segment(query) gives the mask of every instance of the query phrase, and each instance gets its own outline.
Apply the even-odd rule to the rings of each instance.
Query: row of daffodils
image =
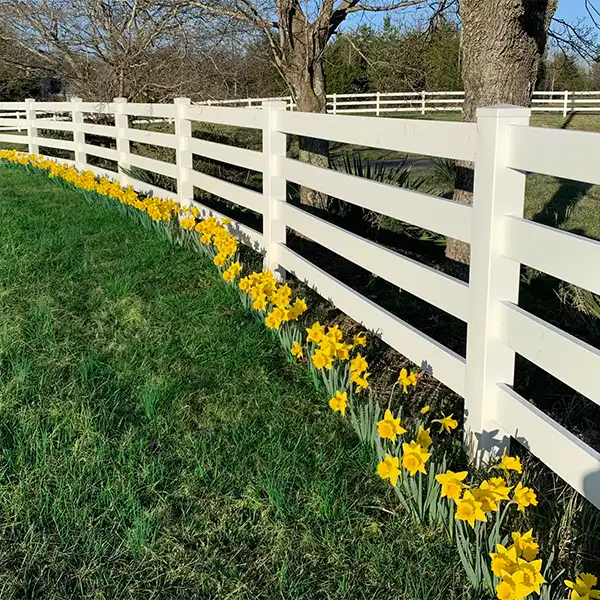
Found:
[[[349,422],[362,442],[371,446],[378,457],[377,474],[392,486],[404,510],[422,523],[442,530],[455,543],[475,597],[497,596],[500,600],[521,600],[538,594],[543,600],[568,596],[572,600],[588,600],[600,597],[595,575],[581,573],[573,581],[565,581],[568,594],[552,591],[552,584],[560,574],[551,574],[551,559],[543,561],[532,530],[526,532],[512,531],[510,525],[517,514],[537,505],[536,492],[521,482],[522,468],[520,458],[504,455],[485,480],[478,483],[467,471],[453,472],[447,468],[445,455],[435,452],[435,445],[459,426],[451,414],[432,419],[430,406],[423,406],[411,423],[403,422],[402,401],[418,384],[419,376],[405,369],[401,371],[384,411],[371,391],[369,365],[366,358],[367,337],[363,333],[348,338],[338,326],[326,327],[317,322],[305,329],[298,323],[308,308],[304,299],[295,297],[292,288],[269,272],[244,273],[238,258],[238,241],[227,229],[229,222],[211,217],[201,219],[199,210],[192,207],[181,207],[173,201],[138,195],[134,190],[87,171],[83,172],[41,156],[5,150],[0,152],[2,164],[17,164],[44,171],[50,176],[77,186],[92,198],[109,198],[138,212],[152,226],[168,234],[170,239],[197,250],[210,258],[219,270],[224,281],[237,290],[244,305],[276,335],[291,361],[306,365],[317,388],[326,390],[329,407]]]

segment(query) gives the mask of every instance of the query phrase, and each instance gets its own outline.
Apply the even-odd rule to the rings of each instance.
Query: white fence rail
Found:
[[[600,134],[529,127],[529,109],[508,106],[479,109],[477,123],[445,122],[286,112],[286,102],[265,102],[262,110],[191,105],[188,99],[177,99],[173,105],[130,104],[120,98],[108,104],[85,103],[76,99],[68,103],[1,103],[0,112],[25,113],[25,135],[0,134],[0,142],[24,143],[31,152],[38,152],[39,146],[72,150],[75,165],[85,168],[90,155],[111,158],[123,169],[135,165],[166,174],[177,181],[177,194],[135,181],[136,187],[198,207],[203,214],[221,215],[193,199],[194,186],[262,215],[262,231],[233,221],[230,228],[244,242],[264,253],[267,268],[294,274],[409,359],[429,370],[434,376],[465,399],[465,424],[471,440],[485,449],[511,436],[520,440],[563,479],[600,508],[600,454],[512,390],[517,352],[595,403],[600,405],[600,351],[518,307],[519,267],[523,264],[600,294],[600,243],[523,219],[526,172],[537,172],[599,184],[597,157],[600,153]],[[472,206],[310,165],[286,157],[286,135],[302,135],[358,145],[472,161],[475,166],[474,202]],[[289,180],[377,212],[465,241],[471,244],[470,284],[459,281],[286,203],[286,185]],[[341,282],[286,245],[286,227],[293,230],[467,323],[467,352],[464,358]],[[262,153],[192,138],[193,121],[249,128],[262,131]],[[201,155],[263,172],[262,194],[193,170],[192,155]],[[131,141],[176,149],[176,162],[170,163],[142,157],[132,152]],[[130,119],[173,119],[176,134],[130,128]],[[69,115],[69,120],[54,122],[52,129],[72,133],[73,141],[40,137],[38,132],[47,126],[47,110]],[[93,114],[114,115],[114,126],[85,122]],[[128,183],[131,176],[88,165],[95,172]],[[97,133],[113,139],[112,147],[95,146],[87,136]]]
[[[382,92],[351,94],[327,94],[327,112],[333,114],[374,114],[378,116],[387,113],[421,113],[461,112],[464,101],[464,91],[423,91],[419,92]],[[536,112],[556,112],[566,116],[571,113],[592,112],[600,112],[600,91],[570,91],[537,91],[533,92],[532,110]],[[289,110],[295,110],[295,104],[290,96],[269,98],[251,98],[227,100],[214,100],[205,102],[206,105],[240,107],[260,107],[262,102],[275,100],[285,101]]]

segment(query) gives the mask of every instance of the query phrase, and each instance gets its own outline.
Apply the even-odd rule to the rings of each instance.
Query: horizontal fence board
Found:
[[[166,162],[130,153],[127,155],[130,165],[149,171],[159,173],[172,178],[177,178],[178,174],[178,169],[176,164]]]
[[[411,326],[346,285],[331,276],[288,248],[280,244],[278,248],[278,257],[283,267],[316,290],[319,294],[349,316],[380,336],[383,341],[427,371],[458,394],[464,396],[466,367],[464,359],[450,350]]]
[[[176,148],[177,144],[177,135],[147,130],[127,128],[126,137],[131,141],[152,145],[154,145],[171,148]]]
[[[8,143],[23,144],[28,145],[28,140],[27,136],[23,135],[24,136],[13,134],[8,134],[0,133],[0,142]]]
[[[220,219],[230,218],[231,223],[226,226],[227,230],[241,242],[263,255],[266,250],[264,236],[259,232],[213,209],[206,206],[193,199],[192,205],[200,211],[203,218],[211,216]]]
[[[32,104],[32,108],[37,111],[60,112],[66,113],[67,112],[71,112],[75,107],[74,103],[68,102],[39,102],[37,101]]]
[[[115,149],[98,146],[90,144],[84,144],[83,149],[86,154],[90,154],[94,156],[101,157],[110,160],[114,161],[118,161],[119,154],[117,150]]]
[[[73,141],[65,140],[60,140],[52,138],[36,137],[33,141],[34,144],[48,148],[53,148],[66,150],[70,151],[74,151],[75,145]]]
[[[26,126],[26,120],[23,118],[8,118],[2,117],[0,120],[0,126],[7,127],[11,127],[15,129],[20,128],[24,129]]]
[[[249,110],[245,108],[238,108],[218,107],[202,105],[184,106],[184,118],[195,121],[224,125],[235,126],[247,128],[262,129],[264,122],[264,113],[260,109]]]
[[[238,205],[262,214],[263,212],[264,201],[263,194],[231,183],[226,181],[191,169],[189,172],[190,181],[197,187],[214,195]]]
[[[381,183],[329,169],[318,167],[296,160],[280,157],[283,177],[299,184],[374,211],[466,242],[470,242],[472,210],[471,206],[408,189]]]
[[[383,118],[375,120],[371,118],[340,116],[294,112],[285,112],[281,119],[281,131],[286,133],[364,146],[470,161],[474,160],[477,131],[475,123],[463,123],[406,119],[389,119]]]
[[[600,242],[510,215],[506,220],[506,236],[502,253],[509,258],[600,295],[600,258]]]
[[[111,105],[112,111],[110,112],[115,112],[115,107],[122,106],[124,113],[131,116],[146,117],[174,118],[176,115],[176,106],[173,104],[153,104],[131,103],[114,103]]]
[[[451,277],[325,221],[287,203],[280,202],[282,213],[287,226],[376,275],[441,309],[465,321],[468,317],[468,285]]]
[[[262,152],[259,152],[233,146],[226,145],[194,138],[188,140],[188,149],[194,154],[208,158],[259,172],[263,172],[265,163]]]
[[[21,111],[26,109],[27,105],[25,102],[0,102],[0,111]]]
[[[596,403],[600,406],[600,386],[597,381],[600,373],[600,351],[586,343],[533,315],[512,303],[502,303],[500,309],[500,318],[498,326],[498,335],[500,340],[513,350]]]
[[[597,163],[597,158],[600,153],[600,133],[546,128],[511,126],[510,131],[510,150],[507,157],[507,166],[529,172],[540,173],[557,177],[595,184],[600,184],[600,170]]]
[[[502,384],[497,387],[497,398],[492,416],[493,420],[504,430],[519,441],[565,481],[593,504],[600,509],[600,454],[507,386]]]
[[[34,128],[35,126],[38,130],[66,131],[70,132],[74,131],[75,127],[75,123],[69,121],[65,121],[57,120],[57,121],[46,119],[35,119],[32,124]]]
[[[116,138],[116,126],[111,126],[103,125],[92,123],[82,123],[78,125],[78,130],[90,135],[96,135],[105,137],[109,137]]]

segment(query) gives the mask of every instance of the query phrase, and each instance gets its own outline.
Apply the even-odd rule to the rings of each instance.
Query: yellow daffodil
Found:
[[[411,386],[417,386],[417,381],[416,374],[413,372],[408,373],[407,369],[403,368],[400,372],[398,379],[398,383],[400,383],[403,387],[403,393],[406,394],[408,393],[408,388]]]
[[[437,419],[433,421],[439,423],[440,423],[440,433],[445,430],[449,433],[458,426],[458,422],[450,415],[442,417],[442,419]]]
[[[283,318],[283,314],[280,308],[276,308],[269,312],[266,316],[264,322],[267,327],[273,329],[279,329]]]
[[[436,475],[435,479],[442,486],[441,497],[446,497],[450,499],[456,499],[460,498],[462,491],[466,486],[462,483],[467,476],[469,472],[454,472],[449,470],[445,473]]]
[[[332,410],[340,412],[341,414],[345,416],[345,414],[347,403],[347,393],[345,392],[341,393],[337,391],[335,396],[329,400],[329,405]]]
[[[318,369],[324,369],[322,368],[331,369],[333,365],[332,358],[325,353],[318,349],[313,353],[312,359],[314,366]]]
[[[457,506],[455,516],[456,519],[466,521],[474,528],[476,520],[486,522],[487,518],[484,512],[483,512],[481,503],[477,502],[471,492],[467,490],[464,493],[463,498],[455,500]]]
[[[309,342],[313,342],[319,344],[323,340],[325,333],[325,327],[320,324],[319,322],[315,322],[310,328],[306,329],[308,335],[306,340]]]
[[[303,356],[303,350],[302,346],[299,342],[295,341],[294,341],[292,345],[292,347],[290,351],[293,356],[297,358],[302,358]]]
[[[429,412],[430,411],[430,407],[429,405],[425,405],[420,409],[420,413],[423,414],[425,414]]]
[[[530,592],[529,588],[524,583],[524,574],[520,571],[516,571],[512,574],[505,572],[502,575],[502,580],[496,587],[497,596],[499,600],[523,600]]]
[[[490,487],[489,482],[483,481],[479,488],[475,488],[471,490],[476,501],[481,503],[482,509],[485,513],[489,513],[497,511],[498,507],[498,501],[495,492]]]
[[[521,557],[528,561],[532,561],[536,559],[539,549],[539,545],[533,538],[533,530],[531,529],[524,534],[517,532],[512,532],[513,546],[515,547],[518,557]]]
[[[513,494],[513,500],[518,506],[518,511],[524,512],[526,507],[531,505],[536,506],[538,504],[536,495],[533,489],[523,486],[521,482],[519,482],[516,487]]]
[[[360,346],[365,347],[367,343],[367,338],[365,334],[361,333],[354,336],[352,345],[354,348],[358,346]]]
[[[343,361],[348,359],[350,350],[352,350],[352,346],[347,344],[339,343],[336,346],[335,354],[336,352],[336,358]]]
[[[296,312],[298,312],[298,316],[302,314],[308,310],[308,307],[306,301],[302,298],[296,298],[293,304],[293,307]]]
[[[506,454],[506,449],[504,449],[503,455],[501,461],[496,467],[503,470],[506,472],[511,471],[515,471],[520,474],[522,473],[522,468],[520,460],[520,457],[511,457]]]
[[[368,369],[368,364],[364,357],[358,352],[355,357],[350,362],[350,371],[353,373],[362,373]]]
[[[507,548],[500,544],[497,544],[496,549],[496,553],[490,553],[491,561],[491,568],[495,576],[502,579],[502,572],[514,573],[517,569],[517,564],[518,558],[516,548],[513,546]]]
[[[252,304],[253,308],[259,311],[263,311],[263,312],[267,310],[267,300],[266,296],[262,295],[262,296],[257,297]]]
[[[229,270],[232,274],[234,278],[238,276],[241,272],[242,267],[239,261],[235,261],[237,262],[234,262],[230,265]]]
[[[527,561],[523,559],[518,559],[517,571],[520,571],[523,575],[523,584],[528,590],[528,594],[534,592],[539,595],[541,594],[540,586],[547,582],[541,574],[542,560]]]
[[[432,444],[432,440],[430,436],[430,428],[425,429],[420,425],[416,440],[418,444],[427,451]]]
[[[181,219],[179,223],[182,228],[188,230],[189,230],[193,229],[196,223],[194,218],[192,217],[186,217]]]
[[[508,486],[506,482],[503,478],[499,477],[495,477],[487,480],[487,485],[492,492],[494,493],[496,501],[509,501],[509,493],[512,487]]]
[[[570,600],[588,600],[600,598],[600,590],[596,590],[592,589],[597,586],[597,578],[591,574],[581,573],[576,578],[575,582],[567,580],[564,582],[567,587],[571,589]]]
[[[382,439],[390,439],[394,444],[398,435],[403,435],[407,431],[400,425],[400,418],[394,418],[393,415],[389,409],[387,409],[384,415],[384,419],[377,423],[377,427],[379,435]]]
[[[384,460],[379,463],[377,469],[379,476],[383,479],[389,479],[391,485],[396,486],[398,478],[400,474],[399,463],[398,457],[394,457],[387,453],[386,454]]]
[[[367,380],[371,373],[366,372],[362,374],[358,372],[352,372],[351,375],[350,381],[356,385],[355,393],[359,393],[362,390],[367,388],[369,384]]]
[[[431,455],[415,441],[409,443],[402,443],[402,465],[409,473],[412,477],[418,472],[426,474],[425,464]]]
[[[334,326],[328,328],[326,336],[330,339],[335,342],[341,342],[343,338],[343,333],[340,329],[338,325],[334,325]]]

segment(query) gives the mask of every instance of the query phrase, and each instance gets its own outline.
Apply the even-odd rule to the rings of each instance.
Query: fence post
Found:
[[[568,107],[569,91],[565,89],[564,93],[563,104],[563,117],[566,117],[568,113]]]
[[[39,146],[36,140],[37,136],[37,128],[35,124],[36,115],[35,104],[35,99],[26,99],[25,101],[26,107],[25,112],[27,136],[28,150],[29,154],[39,154]]]
[[[469,318],[467,336],[465,410],[465,427],[467,447],[474,458],[484,461],[508,444],[510,437],[494,423],[495,405],[498,397],[496,392],[498,383],[513,384],[514,376],[515,353],[498,340],[497,329],[499,325],[498,313],[502,302],[518,302],[520,275],[520,264],[502,256],[505,215],[523,215],[526,174],[504,166],[510,147],[510,126],[528,126],[531,109],[507,105],[477,109],[477,136],[472,217],[469,292]]]
[[[421,114],[424,115],[426,111],[426,92],[423,90],[421,93]]]
[[[337,113],[337,95],[335,92],[332,96],[333,100],[333,109],[332,111],[335,116]]]
[[[78,169],[84,169],[87,162],[87,156],[84,149],[85,141],[85,134],[80,127],[84,123],[83,112],[76,106],[83,101],[78,97],[72,97],[71,102],[73,107],[71,111],[72,116],[74,149],[75,167]]]
[[[191,99],[181,97],[174,99],[176,110],[175,128],[176,142],[176,162],[178,170],[177,185],[177,193],[180,206],[185,207],[191,206],[193,199],[194,187],[190,177],[190,173],[193,168],[193,157],[192,153],[189,149],[189,141],[192,136],[192,124],[190,120],[185,117],[185,110],[191,103]]]
[[[263,156],[264,160],[263,191],[264,199],[263,232],[265,247],[264,268],[270,270],[282,281],[285,277],[285,271],[279,263],[279,244],[286,244],[286,227],[282,215],[280,203],[286,201],[286,181],[281,174],[280,158],[286,156],[286,135],[280,131],[280,119],[286,112],[286,101],[265,101],[262,105],[265,120],[263,126]]]
[[[118,167],[119,171],[118,178],[123,187],[131,183],[131,179],[124,170],[129,170],[131,167],[129,160],[130,150],[130,142],[127,136],[128,124],[128,115],[125,113],[127,100],[126,98],[119,97],[113,99],[114,107],[114,114],[116,133],[116,148],[118,152]]]
[[[381,96],[380,92],[377,92],[376,95],[376,116],[380,116],[380,100]]]
[[[16,118],[18,122],[20,119],[20,114],[17,110],[16,114]],[[17,125],[17,131],[20,132],[21,132],[21,125],[19,122]]]

